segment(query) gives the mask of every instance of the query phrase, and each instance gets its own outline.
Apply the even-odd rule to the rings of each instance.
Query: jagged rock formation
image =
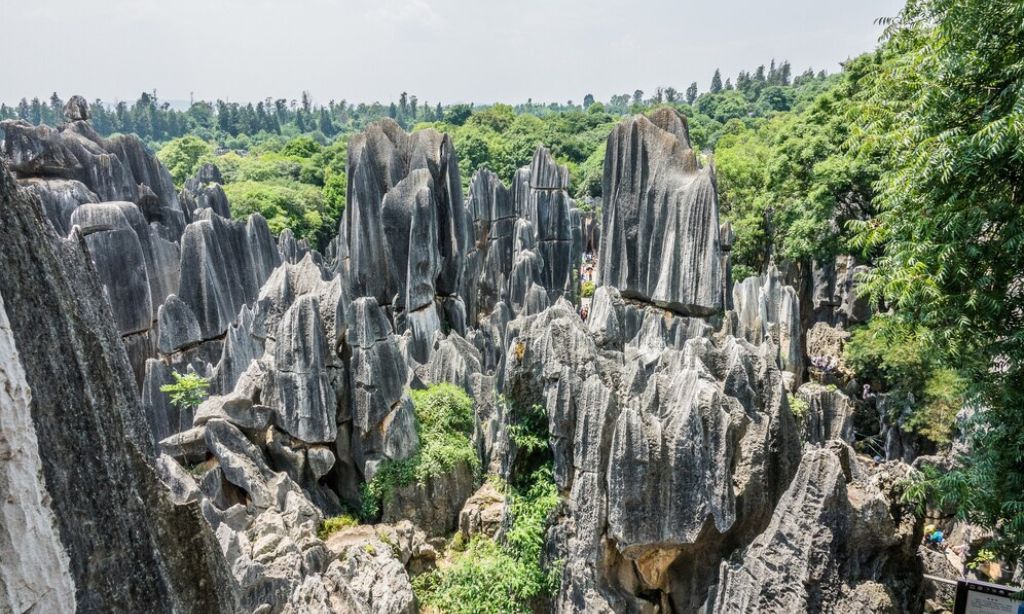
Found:
[[[448,136],[427,129],[408,136],[394,121],[386,120],[373,125],[364,133],[353,137],[348,148],[349,185],[347,206],[342,218],[338,266],[349,296],[374,298],[377,304],[394,315],[397,333],[412,332],[410,354],[422,362],[434,331],[453,329],[465,333],[465,305],[461,297],[465,258],[470,245],[469,219],[462,199],[461,186],[454,149]]]
[[[509,338],[525,347],[519,358],[507,360],[503,391],[523,403],[539,402],[547,406],[557,484],[569,492],[569,515],[561,520],[559,542],[567,561],[557,611],[639,611],[651,603],[678,611],[695,611],[714,580],[714,573],[690,575],[680,570],[700,568],[704,557],[715,561],[728,550],[727,542],[755,534],[767,520],[765,514],[781,494],[796,467],[799,445],[796,425],[786,403],[782,379],[769,344],[756,348],[732,337],[719,347],[700,334],[686,339],[678,349],[663,336],[653,352],[648,344],[655,334],[638,329],[634,338],[607,332],[626,330],[626,308],[613,289],[601,288],[595,297],[593,314],[586,325],[565,300],[537,315],[525,316],[509,324]]]
[[[600,265],[600,282],[617,288],[624,297],[637,299],[670,309],[684,315],[707,316],[723,310],[722,281],[723,277],[717,199],[714,177],[710,168],[701,168],[691,147],[685,120],[672,109],[661,108],[648,117],[638,116],[618,124],[608,139],[603,186],[604,203]]]
[[[4,501],[0,508],[0,559],[10,563],[0,566],[0,612],[26,612],[35,610],[58,613],[69,613],[75,611],[75,587],[69,572],[69,561],[58,536],[50,499],[43,480],[38,439],[31,418],[31,395],[0,295],[0,492],[4,492]]]
[[[183,189],[179,194],[179,198],[188,214],[189,218],[194,217],[197,210],[206,208],[225,218],[231,218],[230,207],[225,193],[222,188],[223,179],[218,168],[212,164],[206,163],[199,169],[194,177],[187,180]]]
[[[474,175],[465,204],[452,140],[430,129],[409,135],[388,119],[349,140],[349,199],[338,235],[323,256],[287,231],[275,241],[262,217],[232,222],[217,168],[206,166],[177,194],[165,183],[166,170],[132,138],[103,140],[90,131],[84,101],[72,99],[62,130],[4,124],[21,191],[1,172],[0,287],[20,359],[7,358],[0,308],[0,364],[22,365],[31,390],[31,425],[25,424],[26,394],[1,395],[0,445],[13,440],[30,452],[26,467],[0,464],[0,484],[15,483],[31,511],[42,562],[65,557],[72,586],[53,593],[54,609],[70,609],[71,589],[80,611],[118,610],[413,613],[417,608],[409,576],[431,568],[452,531],[502,539],[510,521],[508,503],[466,466],[398,489],[382,502],[382,525],[347,528],[324,540],[316,535],[324,517],[360,507],[360,490],[386,463],[412,458],[422,445],[409,389],[446,381],[464,388],[475,401],[475,447],[483,470],[510,479],[525,456],[509,433],[521,407],[544,407],[553,475],[565,502],[549,518],[544,560],[562,562],[561,588],[549,604],[555,612],[915,611],[917,525],[895,502],[894,485],[904,470],[895,462],[875,472],[859,464],[851,449],[853,401],[822,379],[803,385],[802,296],[777,269],[734,285],[730,276],[731,228],[719,225],[713,170],[697,164],[684,119],[669,109],[624,121],[609,137],[599,280],[586,321],[577,312],[580,260],[601,234],[568,197],[569,174],[541,147],[508,188],[486,169]],[[212,395],[196,409],[174,407],[159,387],[188,369],[210,378]],[[2,560],[5,588],[32,572]],[[59,488],[77,504],[48,511],[44,501]],[[21,548],[0,528],[0,554]],[[5,589],[0,598],[25,604],[27,591]],[[141,407],[127,365],[141,375]],[[789,391],[808,408],[794,417]],[[18,427],[8,427],[7,409],[19,412]],[[88,564],[94,551],[119,553]],[[59,345],[76,359],[54,359]]]
[[[264,219],[256,214],[245,223],[228,220],[229,210],[218,169],[206,164],[178,195],[168,172],[134,135],[103,139],[89,126],[87,106],[74,97],[65,108],[67,123],[59,129],[16,121],[3,121],[5,151],[17,180],[41,200],[49,222],[60,235],[67,235],[75,225],[80,227],[109,299],[139,385],[143,383],[149,359],[191,348],[194,355],[197,343],[222,338],[244,304],[252,304],[261,285],[282,259]],[[166,313],[169,331],[159,327],[161,305],[173,295],[178,298]],[[200,339],[193,338],[192,317],[200,327]],[[220,351],[213,346],[204,353],[214,355]],[[185,360],[201,368],[205,361]]]
[[[135,391],[126,354],[88,252],[85,238],[77,231],[67,240],[59,239],[43,218],[43,207],[26,192],[19,192],[4,163],[0,161],[0,290],[20,364],[31,391],[31,415],[48,499],[61,502],[53,508],[61,546],[66,555],[79,611],[184,611],[233,612],[235,608],[233,582],[208,525],[202,520],[197,504],[175,501],[158,479],[157,458]],[[9,427],[5,418],[2,428],[6,439]],[[218,592],[205,589],[210,586],[223,587]],[[67,586],[58,579],[54,589]]]
[[[755,344],[769,340],[778,348],[780,365],[788,374],[788,388],[795,389],[801,382],[803,370],[803,350],[799,300],[794,288],[782,284],[782,277],[777,268],[771,266],[764,276],[748,278],[733,286],[732,294],[733,310],[729,318],[731,333]]]
[[[824,386],[812,381],[798,388],[796,395],[807,405],[806,414],[802,417],[803,439],[811,443],[822,444],[831,440],[841,440],[853,444],[854,436],[854,405],[848,396],[834,386]]]
[[[920,536],[915,530],[912,511],[896,504],[892,485],[907,474],[897,464],[873,475],[865,475],[847,447],[812,448],[805,453],[796,477],[776,508],[768,528],[748,547],[739,563],[723,563],[713,611],[745,613],[779,611],[887,613],[897,611],[917,611],[920,607],[920,572],[915,553]]]

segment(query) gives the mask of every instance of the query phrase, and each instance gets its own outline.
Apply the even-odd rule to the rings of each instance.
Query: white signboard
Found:
[[[1024,602],[1013,598],[1020,591],[1008,587],[974,581],[962,580],[958,582],[954,614],[1024,614]]]

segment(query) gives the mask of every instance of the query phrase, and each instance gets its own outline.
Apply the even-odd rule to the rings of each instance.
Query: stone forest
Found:
[[[938,208],[962,195],[940,171],[933,177],[907,161],[906,175],[874,177],[869,200],[843,191],[827,227],[856,237],[832,251],[805,258],[757,243],[792,246],[805,230],[774,208],[741,217],[737,149],[760,119],[718,121],[713,140],[695,92],[684,108],[661,99],[612,117],[587,163],[566,162],[564,141],[532,140],[517,165],[475,164],[474,111],[447,110],[414,130],[405,99],[395,117],[372,118],[346,136],[344,155],[322,185],[339,186],[337,218],[303,227],[239,207],[249,196],[232,191],[240,158],[228,148],[182,166],[135,134],[106,128],[103,108],[75,95],[39,121],[7,115],[0,133],[0,613],[133,612],[281,614],[546,613],[953,613],[958,578],[1021,586],[1024,513],[1019,405],[1020,282],[1021,192],[999,192],[1000,180],[1020,176],[1022,79],[1020,38],[1008,55],[990,58],[1010,96],[978,103],[1007,113],[1004,137],[979,127],[949,172],[976,173],[972,204]],[[977,356],[975,371],[957,366],[957,400],[937,405],[936,378],[909,395],[866,366],[864,333],[902,317],[958,356]],[[983,79],[953,55],[965,42],[944,28],[967,1],[911,2],[874,58],[852,60],[839,80],[810,73],[804,84],[843,88],[864,118],[880,112],[871,97],[900,95],[849,75],[870,62],[895,64],[930,35],[945,41],[934,61]],[[947,259],[927,278],[926,218],[949,230],[977,223],[934,250]],[[912,110],[926,130],[945,121],[924,97]],[[1002,295],[949,291],[951,281],[1005,288]],[[812,111],[826,117],[844,95],[825,93]],[[909,344],[906,337],[879,354],[890,368]],[[1000,345],[971,346],[957,321]],[[1021,27],[1020,7],[987,17]],[[740,90],[719,81],[715,100],[741,99]],[[895,193],[926,182],[932,191],[900,200]],[[914,413],[924,398],[942,419]],[[982,327],[984,313],[1000,314],[1000,326]],[[981,265],[951,269],[958,254]],[[883,142],[893,160],[905,141]],[[989,28],[981,17],[962,28]],[[742,72],[738,89],[757,80]],[[878,164],[878,149],[860,153]]]

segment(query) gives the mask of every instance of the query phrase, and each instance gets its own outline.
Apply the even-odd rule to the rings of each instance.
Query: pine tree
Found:
[[[779,69],[779,84],[785,86],[790,85],[791,73],[792,70],[789,61],[784,61],[781,65]]]
[[[720,70],[716,69],[711,82],[710,91],[713,95],[722,92],[723,87]]]
[[[328,112],[327,109],[322,107],[320,110],[319,125],[319,129],[325,136],[330,137],[334,135],[335,131]]]

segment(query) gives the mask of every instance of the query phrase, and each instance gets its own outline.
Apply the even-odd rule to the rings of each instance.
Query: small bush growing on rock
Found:
[[[176,382],[161,386],[160,391],[169,395],[170,402],[180,409],[196,409],[208,396],[209,381],[193,372],[182,375],[177,372],[171,372]]]
[[[322,540],[326,540],[333,534],[345,528],[353,527],[359,524],[358,520],[349,515],[341,515],[327,518],[323,521],[318,531],[318,537]]]
[[[392,494],[395,489],[415,483],[425,483],[428,479],[450,473],[459,463],[467,463],[475,472],[480,466],[471,437],[474,425],[474,412],[472,399],[460,388],[452,384],[444,383],[431,386],[424,390],[413,390],[411,395],[414,407],[420,444],[420,450],[412,457],[399,461],[391,460],[383,462],[374,477],[362,489],[363,504],[361,514],[366,519],[375,518],[380,512],[381,503]]]
[[[594,282],[590,281],[584,281],[581,287],[581,296],[584,298],[589,298],[593,297],[596,287]]]
[[[805,418],[809,409],[808,403],[803,399],[795,395],[790,394],[788,397],[788,401],[790,409],[795,418],[801,423]]]

